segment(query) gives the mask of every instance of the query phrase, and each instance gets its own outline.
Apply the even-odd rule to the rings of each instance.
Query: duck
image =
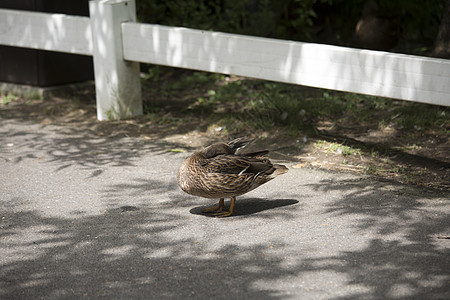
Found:
[[[238,138],[228,142],[218,142],[197,151],[183,161],[178,170],[177,179],[178,184],[182,190],[188,194],[210,199],[219,199],[218,205],[210,208],[204,209],[203,212],[208,213],[212,213],[216,217],[228,217],[232,215],[235,207],[236,197],[242,195],[287,172],[288,168],[284,165],[274,164],[266,157],[269,151],[265,150],[251,153],[239,154],[240,150],[249,144],[251,140],[247,138]],[[224,211],[224,198],[231,198],[230,206],[228,211]]]
[[[377,3],[372,0],[365,2],[362,11],[362,16],[356,25],[355,34],[360,46],[367,49],[383,51],[389,51],[397,45],[399,38],[399,28],[397,22],[391,18],[385,18],[378,16],[379,9]]]

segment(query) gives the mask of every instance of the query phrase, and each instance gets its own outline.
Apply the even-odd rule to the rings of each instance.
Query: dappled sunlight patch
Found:
[[[105,260],[109,261],[113,261],[119,259],[120,259],[129,255],[134,251],[136,250],[135,246],[133,245],[122,245],[122,246],[111,248],[106,249],[100,252],[102,254],[105,256]]]

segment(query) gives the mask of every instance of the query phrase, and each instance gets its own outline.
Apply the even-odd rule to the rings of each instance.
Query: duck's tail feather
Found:
[[[234,152],[235,153],[246,146],[253,140],[245,137],[241,137],[233,140],[227,143],[232,149]]]
[[[275,168],[274,172],[271,175],[271,177],[275,177],[283,174],[288,172],[289,170],[286,166],[277,164],[275,164],[274,163],[273,168]]]
[[[249,153],[245,153],[240,155],[247,157],[262,157],[268,154],[269,152],[268,150],[264,150],[262,151],[255,152]]]

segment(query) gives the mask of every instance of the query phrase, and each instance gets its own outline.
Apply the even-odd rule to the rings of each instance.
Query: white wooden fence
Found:
[[[447,60],[333,46],[289,41],[147,24],[136,24],[135,0],[99,0],[90,2],[90,17],[83,17],[0,9],[0,44],[5,45],[64,52],[93,56],[94,64],[98,119],[120,119],[142,114],[142,105],[138,63],[140,62],[250,77],[275,81],[393,98],[439,105],[450,106],[450,61]]]

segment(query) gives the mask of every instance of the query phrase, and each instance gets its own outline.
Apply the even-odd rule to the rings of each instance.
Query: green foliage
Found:
[[[137,0],[137,8],[138,18],[141,22],[201,29],[293,40],[317,42],[349,46],[354,46],[354,31],[356,24],[361,16],[361,10],[366,0],[244,0],[240,1],[224,0]],[[424,55],[430,52],[435,40],[446,1],[438,0],[421,1],[417,0],[378,0],[380,16],[396,19],[401,31],[400,43],[396,50],[400,52]]]
[[[417,131],[422,131],[428,128],[433,127],[438,127],[445,128],[450,123],[450,119],[448,109],[436,106],[432,106],[424,104],[414,103],[407,103],[394,111],[400,116],[396,119],[396,123],[406,129],[413,129]]]
[[[415,0],[400,0],[396,1],[386,0],[375,0],[379,7],[378,16],[391,19],[399,26],[400,40],[394,51],[411,54],[425,55],[430,53],[434,44],[442,17],[445,10],[445,1],[439,0],[431,0],[427,1]],[[316,33],[314,40],[318,42],[329,43],[347,46],[354,46],[354,31],[357,23],[361,16],[361,10],[367,0],[333,0],[323,5],[316,5],[313,7],[317,16],[315,24]]]
[[[355,147],[350,146],[335,142],[330,142],[322,140],[318,140],[315,144],[316,147],[323,150],[327,153],[331,153],[329,152],[340,154],[344,156],[357,155],[362,155],[363,151],[362,149]]]
[[[247,0],[237,1],[227,0],[201,1],[185,0],[171,0],[167,1],[157,0],[137,0],[137,7],[138,19],[143,22],[174,26],[178,26],[206,30],[211,30],[260,36],[296,39],[306,39],[310,37],[316,14],[313,7],[315,3],[331,3],[331,0]]]
[[[431,51],[434,44],[439,26],[445,10],[445,1],[439,0],[418,1],[402,0],[395,1],[383,0],[380,3],[380,9],[383,14],[397,18],[401,31],[401,47],[403,52],[420,55],[425,54]]]
[[[0,101],[4,104],[2,105],[6,105],[8,104],[12,101],[16,100],[18,97],[10,93],[9,93],[6,95],[0,94]]]
[[[347,128],[354,127],[371,127],[382,131],[394,128],[407,130],[411,133],[437,131],[441,132],[447,130],[450,121],[448,108],[443,107],[357,94],[310,88],[300,86],[234,77],[202,72],[187,71],[158,67],[153,68],[159,69],[160,75],[149,80],[158,90],[151,93],[160,97],[157,102],[153,96],[144,102],[144,110],[155,123],[179,122],[174,117],[166,114],[164,107],[164,98],[182,98],[184,104],[180,105],[180,113],[187,115],[201,116],[210,124],[221,127],[232,135],[242,130],[259,130],[269,131],[274,128],[285,127],[293,137],[302,134],[315,134],[317,125],[326,123],[339,124]],[[174,72],[172,79],[165,74]],[[344,156],[347,149],[342,148]]]

